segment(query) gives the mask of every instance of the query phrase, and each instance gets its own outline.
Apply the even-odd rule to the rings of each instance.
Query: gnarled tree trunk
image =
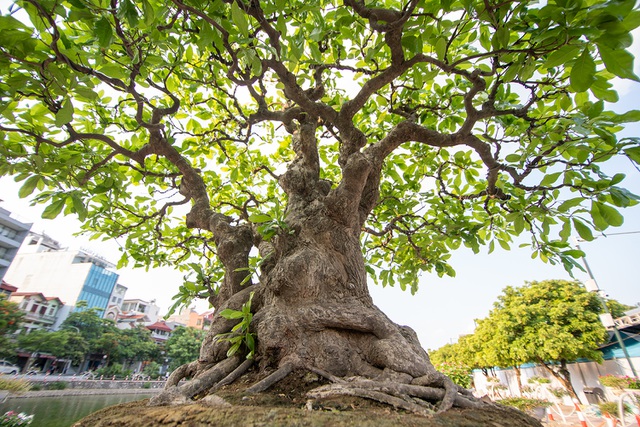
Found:
[[[253,232],[253,244],[259,248],[263,259],[259,283],[240,285],[248,273],[237,274],[246,264],[251,246],[247,227],[235,226],[212,212],[192,194],[196,203],[187,219],[189,226],[214,229],[218,251],[227,273],[220,291],[212,300],[218,310],[208,335],[203,344],[199,360],[176,370],[169,379],[164,393],[153,400],[153,404],[182,402],[201,397],[240,376],[252,363],[238,356],[226,357],[231,344],[218,335],[229,332],[239,320],[230,320],[218,314],[225,308],[239,310],[253,292],[251,309],[253,316],[250,329],[255,338],[255,363],[265,379],[250,387],[249,392],[263,391],[295,369],[306,369],[320,374],[332,383],[314,390],[309,396],[354,395],[376,400],[419,413],[430,413],[432,407],[425,402],[439,402],[439,409],[444,410],[455,404],[469,407],[477,404],[447,378],[434,369],[412,329],[395,324],[374,305],[367,288],[367,276],[359,238],[364,221],[376,200],[380,163],[372,156],[358,152],[350,153],[343,167],[343,182],[334,188],[320,179],[314,122],[302,121],[293,135],[297,156],[279,182],[290,197],[285,219],[287,227],[269,242],[263,241],[257,233]],[[185,376],[193,379],[184,385],[177,385]]]

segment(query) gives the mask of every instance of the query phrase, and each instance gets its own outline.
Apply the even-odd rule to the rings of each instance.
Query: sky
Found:
[[[511,252],[498,248],[491,254],[487,254],[488,247],[482,248],[480,254],[473,254],[470,249],[462,248],[454,252],[450,262],[457,274],[455,278],[439,278],[434,274],[421,276],[418,294],[412,295],[397,288],[382,288],[372,284],[370,290],[376,305],[396,323],[413,327],[425,349],[436,349],[445,344],[456,342],[459,336],[473,332],[474,319],[485,318],[505,286],[520,286],[529,281],[571,278],[561,265],[552,266],[532,257],[530,251],[513,245]],[[599,286],[609,297],[631,306],[640,303],[640,205],[622,211],[626,222],[620,227],[607,229],[607,233],[591,242],[579,243]],[[0,179],[0,205],[12,212],[25,222],[34,222],[33,231],[44,232],[58,241],[65,247],[90,249],[115,263],[120,257],[116,241],[89,241],[85,238],[72,236],[79,230],[79,222],[72,216],[46,220],[40,218],[43,206],[31,207],[28,200],[18,198],[17,193],[20,186],[7,176]],[[126,269],[116,271],[120,274],[119,283],[128,287],[127,298],[156,299],[163,315],[171,304],[171,299],[182,282],[183,274],[167,268],[147,271]],[[621,98],[614,110],[623,111],[639,108],[640,84],[624,80],[616,86]],[[620,172],[628,175],[621,185],[640,195],[640,172],[623,158],[610,164],[607,171],[611,175]],[[625,136],[640,136],[640,124],[636,123],[627,127]],[[640,34],[636,31],[633,52],[640,53]],[[575,278],[583,282],[589,278],[586,273],[575,271]],[[207,304],[203,302],[197,305],[199,312],[207,309]],[[640,61],[635,61],[636,74],[640,75]],[[7,0],[0,0],[0,9],[5,10]]]

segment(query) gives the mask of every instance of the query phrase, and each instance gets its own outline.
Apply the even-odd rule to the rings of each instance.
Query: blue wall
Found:
[[[640,343],[638,335],[633,333],[626,333],[623,331],[619,331],[624,344],[630,357],[640,357]],[[609,343],[607,345],[600,347],[605,360],[609,360],[615,358],[620,359],[625,357],[623,352],[614,335],[612,336]]]
[[[97,312],[101,317],[108,305],[110,296],[117,283],[119,276],[117,273],[110,271],[96,265],[92,265],[79,296],[78,301],[83,300],[87,302],[87,308],[99,308]]]

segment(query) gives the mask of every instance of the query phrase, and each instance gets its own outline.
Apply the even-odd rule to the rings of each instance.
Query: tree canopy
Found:
[[[197,358],[199,353],[200,347],[206,333],[205,331],[189,327],[182,327],[178,326],[173,332],[165,344],[165,348],[166,354],[170,360],[170,369],[172,370]]]
[[[19,194],[25,198],[37,189],[36,202],[46,204],[44,218],[75,212],[88,229],[113,238],[125,235],[128,252],[119,265],[164,264],[186,259],[210,258],[209,231],[217,241],[225,238],[224,224],[253,223],[264,240],[292,227],[285,220],[285,208],[296,191],[284,168],[295,159],[311,167],[337,198],[356,190],[369,270],[379,282],[415,289],[420,271],[454,274],[447,260],[449,252],[463,244],[478,252],[480,244],[510,246],[514,236],[531,231],[533,256],[572,266],[576,253],[566,242],[572,232],[591,240],[593,232],[623,223],[618,208],[636,204],[636,197],[619,187],[624,175],[605,176],[600,165],[619,153],[640,163],[640,149],[636,139],[615,137],[624,123],[640,119],[638,110],[618,115],[605,108],[618,99],[613,83],[617,77],[635,80],[630,32],[640,24],[633,0],[522,2],[450,1],[365,2],[348,0],[342,5],[329,1],[212,1],[205,4],[182,1],[29,0],[16,2],[11,14],[0,17],[0,129],[1,151],[0,174],[9,174],[24,182]],[[187,283],[182,294],[197,295],[219,287],[222,271],[215,260],[207,263],[202,279]],[[321,139],[308,147],[296,146],[294,132],[310,132]],[[211,210],[223,223],[205,223],[199,213]],[[187,222],[179,219],[190,209],[174,209],[193,202]]]
[[[549,280],[538,282],[530,282],[520,287],[510,287],[505,288],[487,317],[478,321],[475,332],[457,344],[444,349],[437,357],[449,361],[455,356],[454,360],[461,361],[474,366],[480,357],[485,367],[512,367],[517,368],[524,363],[534,363],[542,365],[553,375],[560,379],[565,387],[572,392],[569,373],[566,367],[567,363],[582,358],[593,360],[598,362],[602,361],[602,353],[597,349],[608,337],[605,329],[599,319],[599,314],[604,311],[597,295],[589,292],[577,282],[561,280]]]

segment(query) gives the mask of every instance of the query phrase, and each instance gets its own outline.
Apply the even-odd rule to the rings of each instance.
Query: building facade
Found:
[[[56,323],[59,313],[64,305],[60,299],[56,297],[47,297],[41,293],[35,292],[14,292],[9,299],[9,300],[18,304],[19,308],[26,314],[20,325],[20,332],[28,333],[34,330],[39,329],[49,330]]]
[[[10,211],[0,207],[0,282],[1,282],[24,240],[27,236],[32,225],[31,223],[26,223],[19,220],[12,216]]]
[[[126,315],[130,315],[141,314],[147,317],[149,322],[154,323],[158,321],[160,308],[156,304],[156,300],[147,301],[140,299],[125,299],[121,305],[121,309],[122,313]]]
[[[65,305],[66,315],[58,316],[59,321],[54,328],[65,319],[69,312],[76,310],[77,301],[87,301],[87,308],[95,308],[101,317],[107,308],[113,291],[117,283],[119,275],[112,269],[116,266],[99,256],[85,250],[71,250],[61,247],[56,241],[42,234],[30,233],[6,273],[6,280],[23,292],[39,292],[46,295],[56,295]]]

